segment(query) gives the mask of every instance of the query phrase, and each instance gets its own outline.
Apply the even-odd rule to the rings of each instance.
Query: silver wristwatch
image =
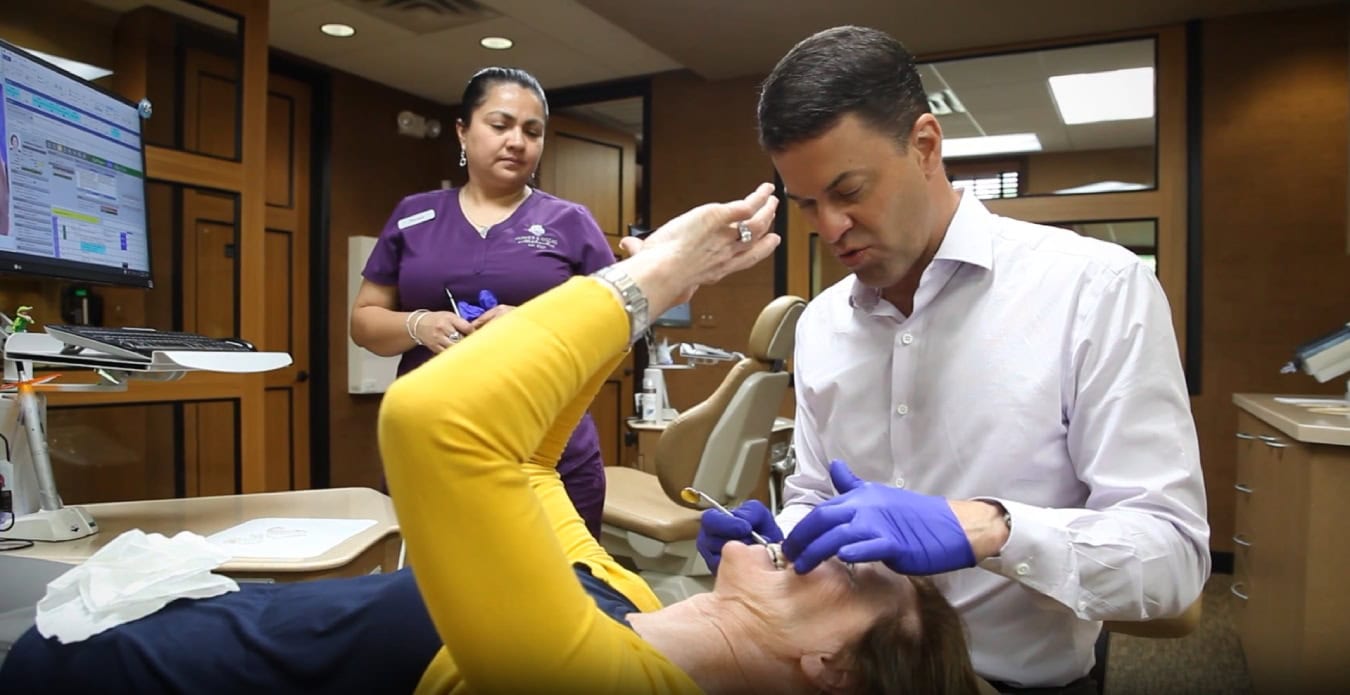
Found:
[[[614,266],[609,266],[592,273],[593,277],[603,280],[613,286],[620,296],[625,310],[628,315],[630,324],[630,344],[635,342],[642,337],[648,327],[648,301],[638,286],[628,274]]]

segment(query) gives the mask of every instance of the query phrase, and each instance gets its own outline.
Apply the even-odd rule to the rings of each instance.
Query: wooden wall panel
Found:
[[[620,228],[622,209],[621,190],[610,183],[621,180],[623,150],[613,146],[584,139],[564,133],[549,142],[549,148],[555,150],[558,166],[554,173],[557,182],[555,194],[563,198],[586,205],[603,231],[614,236]]]
[[[184,111],[189,117],[184,124],[183,137],[183,149],[195,153],[233,160],[238,159],[239,105],[239,65],[236,59],[190,49],[184,55]]]
[[[294,450],[291,427],[268,426],[265,436],[266,440],[265,445],[269,463],[265,470],[264,491],[270,492],[290,490],[301,487],[294,482],[295,462],[292,455]],[[269,423],[287,423],[292,419],[293,409],[292,394],[290,388],[270,388],[265,390],[265,406],[266,418]]]
[[[78,408],[52,408],[48,410],[47,427],[49,452],[59,492],[67,504],[81,504],[139,499],[162,499],[175,497],[174,451],[175,430],[172,405],[127,405]]]
[[[694,206],[712,201],[737,199],[749,193],[757,184],[775,180],[771,162],[758,146],[755,117],[759,77],[710,82],[684,72],[655,76],[652,83],[651,143],[650,148],[652,226],[656,226]],[[691,328],[658,328],[656,334],[674,342],[694,341],[732,350],[744,350],[750,329],[760,310],[773,298],[773,263],[767,260],[716,285],[702,287],[690,304],[695,326]],[[725,375],[728,367],[702,367],[667,377],[672,406],[685,409],[710,395]]]
[[[113,65],[113,28],[119,18],[117,12],[79,0],[44,0],[40,2],[28,2],[19,12],[8,8],[0,16],[0,38],[23,47],[65,57],[82,62],[106,67]]]
[[[293,157],[296,149],[293,142],[297,127],[296,99],[290,94],[277,92],[275,88],[280,79],[273,75],[270,81],[273,88],[268,95],[267,159],[266,200],[269,207],[292,209],[295,204],[294,178],[292,174],[295,164]],[[307,136],[309,132],[306,122],[304,130]],[[282,84],[293,84],[290,80]],[[307,153],[309,144],[305,143]],[[305,113],[306,119],[311,114]]]
[[[447,108],[345,73],[333,72],[331,85],[330,220],[327,269],[331,296],[327,315],[321,319],[328,321],[330,485],[378,487],[383,483],[375,434],[379,395],[349,395],[346,382],[348,316],[346,307],[347,237],[363,235],[377,236],[399,200],[408,194],[437,188],[441,179],[464,177],[457,165],[458,151],[451,127],[455,113]],[[396,114],[405,108],[445,123],[447,135],[433,141],[400,136],[396,132]]]
[[[1350,130],[1347,64],[1347,9],[1343,5],[1274,14],[1240,16],[1205,22],[1203,42],[1203,262],[1204,268],[1203,391],[1192,400],[1206,476],[1213,546],[1217,550],[1232,551],[1236,410],[1230,398],[1233,392],[1343,393],[1345,381],[1319,385],[1306,375],[1281,375],[1277,373],[1295,345],[1350,320],[1350,258],[1346,251],[1347,134]]]
[[[589,410],[597,425],[597,431],[600,441],[600,447],[603,463],[608,466],[621,465],[621,453],[624,449],[623,441],[625,428],[617,426],[624,414],[631,413],[633,406],[631,398],[624,398],[625,390],[617,380],[611,380],[601,386]]]
[[[230,495],[241,491],[240,467],[239,401],[212,401],[197,403],[187,403],[182,406],[184,427],[184,464],[186,469],[195,473],[188,476],[189,481],[195,480],[195,488],[190,484],[186,491],[188,496]]]
[[[638,176],[636,164],[636,142],[632,136],[609,128],[580,121],[561,115],[550,116],[544,150],[538,170],[538,184],[541,189],[563,198],[586,206],[600,227],[610,238],[611,245],[617,253],[618,240],[627,235],[627,226],[637,221],[636,188]]]

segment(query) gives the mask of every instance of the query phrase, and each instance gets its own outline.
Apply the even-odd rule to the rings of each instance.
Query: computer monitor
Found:
[[[0,271],[147,288],[152,286],[146,210],[145,160],[139,107],[8,43],[0,40],[0,171]]]
[[[686,302],[675,306],[665,312],[656,318],[651,324],[655,326],[688,328],[692,326],[691,308],[689,303]]]

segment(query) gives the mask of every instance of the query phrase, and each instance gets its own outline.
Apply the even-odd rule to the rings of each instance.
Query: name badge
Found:
[[[400,230],[402,230],[415,225],[435,218],[436,214],[434,209],[429,209],[398,220],[397,225]]]

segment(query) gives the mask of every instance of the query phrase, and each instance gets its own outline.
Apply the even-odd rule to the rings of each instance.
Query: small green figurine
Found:
[[[33,306],[20,306],[16,312],[16,317],[13,322],[11,329],[12,333],[26,332],[28,327],[34,322],[28,312],[32,310]]]

